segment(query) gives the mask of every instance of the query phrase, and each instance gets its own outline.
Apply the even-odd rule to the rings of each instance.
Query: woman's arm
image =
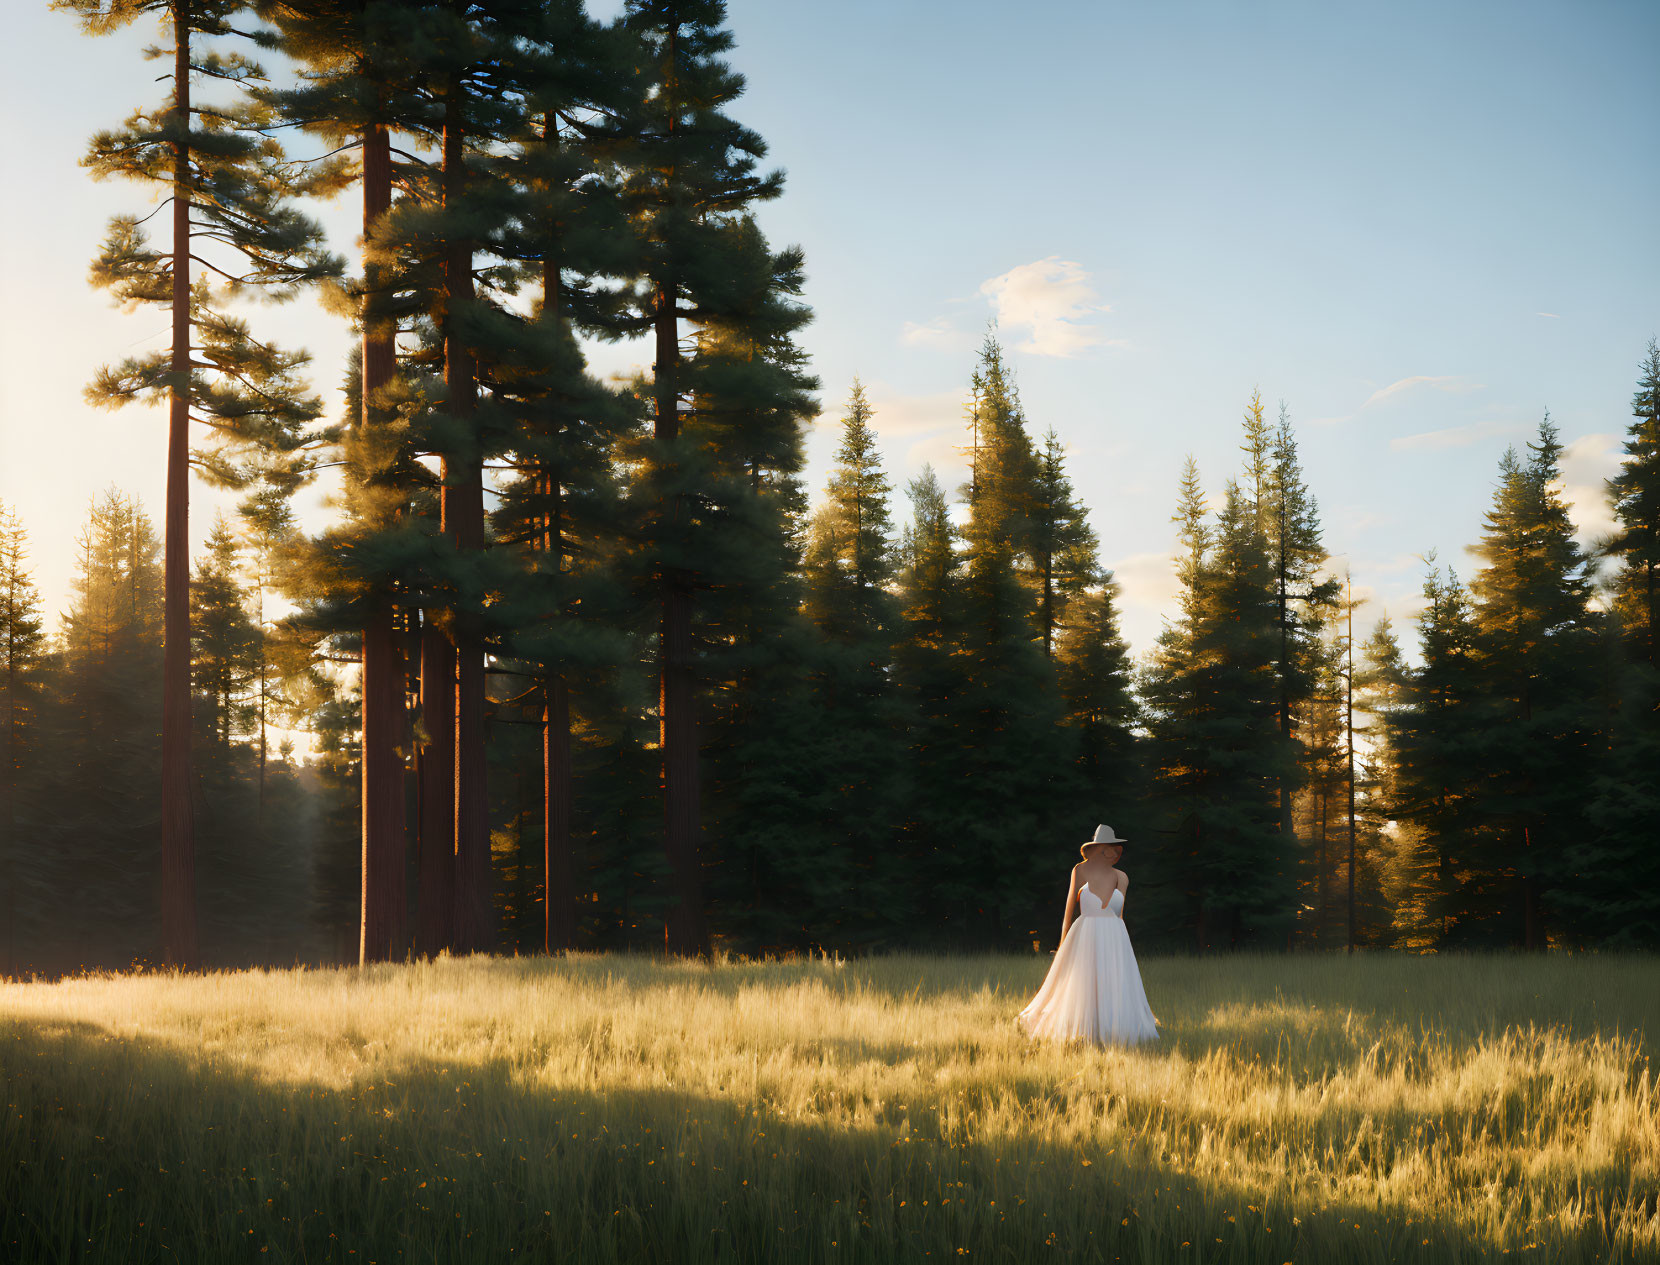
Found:
[[[1061,939],[1064,940],[1075,917],[1079,901],[1078,885],[1076,879],[1077,868],[1075,865],[1069,879],[1069,888],[1063,918]]]
[[[1129,880],[1128,876],[1120,871],[1118,878],[1118,889],[1122,895],[1120,905],[1119,915],[1122,920],[1124,907],[1127,905],[1127,891],[1129,884]]]

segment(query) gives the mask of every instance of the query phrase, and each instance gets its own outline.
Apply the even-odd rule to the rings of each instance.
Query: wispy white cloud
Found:
[[[1120,587],[1119,605],[1128,617],[1141,616],[1137,623],[1156,628],[1159,617],[1176,614],[1180,587],[1176,574],[1174,552],[1147,552],[1133,555],[1110,564],[1115,579]],[[1149,644],[1140,646],[1141,650],[1151,649]]]
[[[1548,312],[1540,311],[1535,313],[1536,316],[1553,319],[1561,319],[1560,314]]]
[[[896,439],[910,439],[945,428],[961,426],[963,413],[963,394],[951,391],[919,395],[893,393],[879,384],[867,384],[867,394],[872,411],[871,424],[880,437]],[[839,413],[833,417],[827,414],[823,420],[840,424]]]
[[[1583,545],[1590,546],[1613,531],[1616,526],[1604,481],[1616,473],[1621,463],[1622,443],[1620,436],[1608,433],[1594,433],[1577,438],[1565,446],[1561,457],[1562,473],[1561,492],[1576,528],[1576,536]]]
[[[906,345],[929,347],[940,349],[956,349],[966,345],[968,340],[967,335],[955,326],[948,317],[941,316],[927,322],[906,322],[900,334],[900,341]]]
[[[1407,390],[1417,387],[1426,386],[1437,390],[1455,393],[1463,393],[1482,389],[1481,385],[1465,382],[1461,375],[1417,375],[1398,380],[1377,390],[1361,405],[1362,409],[1369,408]]]
[[[903,455],[903,468],[905,480],[920,471],[924,464],[932,465],[949,498],[956,495],[958,484],[968,477],[969,461],[961,436],[953,429],[922,436],[910,444]]]
[[[1096,347],[1124,345],[1124,340],[1108,339],[1091,322],[1094,317],[1111,309],[1098,301],[1091,277],[1079,263],[1052,256],[1016,267],[983,283],[979,290],[991,303],[1000,327],[1025,332],[1025,339],[1016,349],[1033,355],[1070,358]]]
[[[894,392],[879,382],[865,384],[872,411],[871,425],[881,439],[885,462],[899,487],[926,463],[934,465],[948,491],[953,489],[958,470],[966,465],[959,448],[963,435],[963,395],[954,391],[915,395]],[[840,426],[839,409],[821,415],[817,423],[825,428]]]
[[[1421,571],[1425,565],[1424,554],[1406,552],[1395,554],[1386,560],[1370,562],[1369,569],[1374,572],[1382,574],[1396,574],[1416,570]]]
[[[1456,427],[1391,438],[1390,449],[1396,451],[1409,451],[1416,450],[1435,451],[1468,446],[1484,439],[1515,433],[1520,429],[1515,423],[1489,420]]]
[[[1333,524],[1340,532],[1357,534],[1381,526],[1386,526],[1395,522],[1394,515],[1350,504],[1339,507]]]

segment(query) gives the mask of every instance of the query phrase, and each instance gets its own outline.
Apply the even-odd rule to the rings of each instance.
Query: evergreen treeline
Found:
[[[1654,851],[1660,723],[1654,578],[1660,555],[1660,352],[1644,363],[1601,582],[1574,540],[1557,484],[1561,446],[1547,417],[1525,454],[1507,454],[1472,578],[1431,570],[1415,663],[1383,618],[1357,643],[1350,592],[1332,570],[1288,415],[1246,407],[1240,469],[1213,508],[1191,461],[1178,488],[1180,604],[1145,662],[1133,664],[1117,627],[1116,588],[1054,432],[1035,433],[999,344],[988,337],[968,386],[967,482],[948,490],[927,470],[898,496],[882,467],[870,401],[853,383],[827,488],[804,487],[802,441],[818,388],[801,350],[803,258],[766,242],[753,213],[783,187],[760,138],[729,113],[741,90],[719,0],[632,0],[611,24],[564,0],[68,0],[93,34],[148,14],[161,17],[176,70],[167,104],[93,140],[92,169],[164,186],[176,212],[172,253],[151,249],[137,218],[118,219],[92,273],[122,300],[170,309],[173,350],[99,373],[93,398],[171,402],[165,530],[117,491],[90,507],[71,607],[49,637],[17,521],[0,532],[0,863],[8,970],[159,959],[220,962],[661,945],[673,952],[1052,944],[1071,843],[1104,818],[1134,841],[1137,937],[1173,948],[1522,945],[1660,942]],[[318,286],[359,334],[334,427],[300,376],[305,358],[260,341],[232,301],[253,287],[279,296]],[[211,439],[196,468],[244,497],[180,587],[186,537],[185,438],[193,424]],[[355,268],[331,257],[295,199],[346,194],[363,199]],[[589,374],[584,346],[627,337],[652,348],[651,375],[620,385]],[[338,482],[333,521],[314,535],[297,527],[290,498],[324,466]],[[328,158],[292,161],[275,137],[309,137]],[[263,49],[298,69],[277,84],[253,60]],[[310,733],[303,761],[271,731]]]

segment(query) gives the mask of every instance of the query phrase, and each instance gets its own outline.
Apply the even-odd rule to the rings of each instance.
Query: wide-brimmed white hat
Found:
[[[1117,836],[1113,828],[1107,825],[1098,825],[1092,839],[1080,845],[1080,855],[1087,855],[1087,848],[1098,845],[1122,846],[1128,841]]]

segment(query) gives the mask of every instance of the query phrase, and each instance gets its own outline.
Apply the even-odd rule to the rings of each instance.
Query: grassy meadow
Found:
[[[1036,956],[669,964],[648,958],[576,956],[560,959],[464,959],[360,969],[115,976],[0,985],[0,1259],[9,1262],[874,1262],[924,1261],[1375,1262],[1660,1260],[1660,1104],[1650,1060],[1660,1035],[1660,959],[1604,956],[1151,958],[1143,972],[1166,1036],[1154,1049],[1029,1046],[1013,1020],[1049,962]]]

